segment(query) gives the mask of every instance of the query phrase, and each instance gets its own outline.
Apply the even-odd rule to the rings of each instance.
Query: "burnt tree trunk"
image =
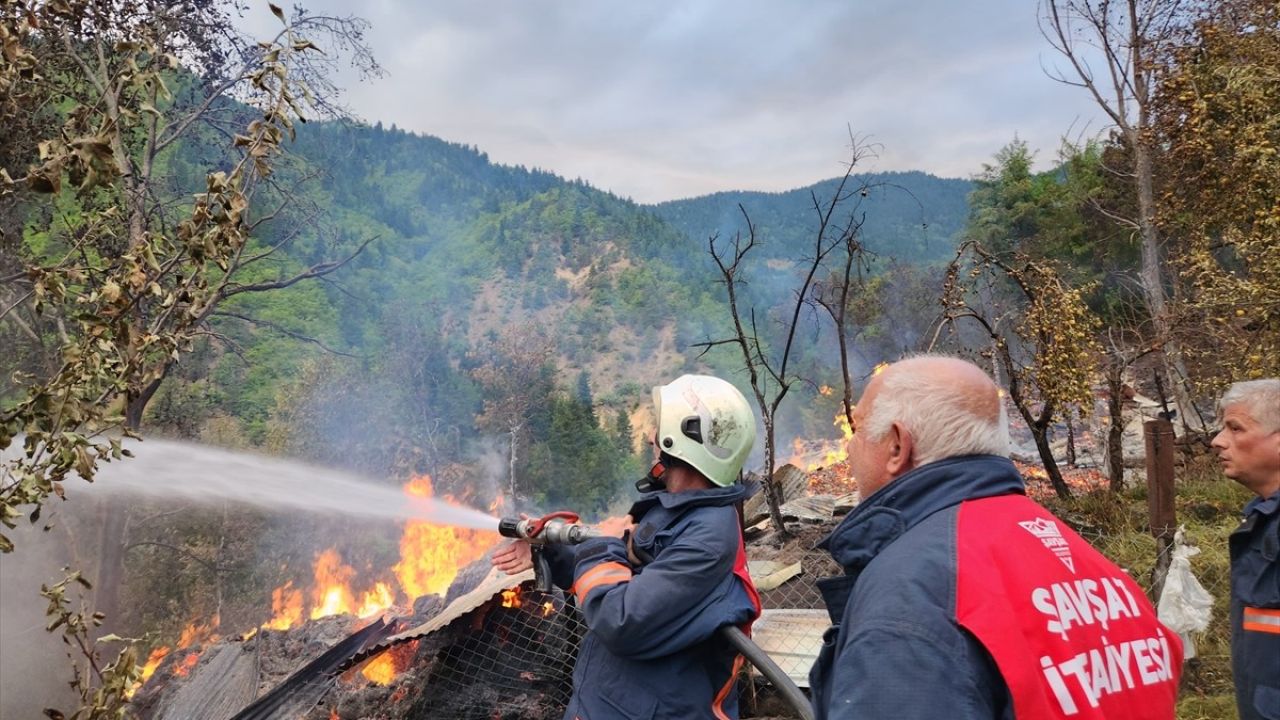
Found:
[[[1038,452],[1055,493],[1059,498],[1066,499],[1070,498],[1072,494],[1062,475],[1059,467],[1053,456],[1048,437],[1048,429],[1047,424],[1039,423],[1034,423],[1030,427]]]
[[[1018,379],[1007,345],[999,345],[1000,357],[1006,369],[1009,379],[1009,397],[1032,433],[1038,452],[1056,495],[1064,500],[1073,496],[1063,477],[1052,453],[1048,437],[1049,426],[1053,416],[1054,406],[1052,402],[1043,403],[1038,417],[1032,415],[1027,401],[1022,392],[1022,386]]]
[[[1077,465],[1077,455],[1075,443],[1074,423],[1072,414],[1068,413],[1066,419],[1067,438],[1066,449],[1066,462],[1068,467],[1075,468]]]
[[[763,489],[771,521],[781,537],[787,537],[788,533],[785,526],[780,508],[779,491],[778,485],[774,478],[776,460],[775,449],[775,441],[771,418],[766,418],[765,477],[763,484]]]
[[[1108,405],[1107,462],[1109,478],[1109,488],[1111,492],[1118,493],[1123,490],[1124,480],[1123,436],[1123,387],[1121,371],[1117,368],[1107,374],[1108,389]]]

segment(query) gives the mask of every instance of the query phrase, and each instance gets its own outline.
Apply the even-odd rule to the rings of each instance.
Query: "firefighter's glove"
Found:
[[[633,568],[640,568],[653,561],[653,556],[641,548],[634,546],[634,531],[629,529],[623,533],[623,540],[626,546],[628,559]]]

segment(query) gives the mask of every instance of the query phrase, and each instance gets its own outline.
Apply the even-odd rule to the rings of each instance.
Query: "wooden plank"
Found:
[[[780,505],[803,495],[807,489],[808,483],[808,477],[804,472],[794,465],[786,464],[776,470],[773,477],[780,494],[779,501]],[[746,525],[753,525],[761,519],[768,516],[768,508],[764,490],[758,493],[744,502],[743,511]]]
[[[802,573],[802,564],[799,560],[790,564],[767,560],[750,560],[748,564],[748,571],[757,591],[766,591],[774,589]]]
[[[762,520],[748,527],[744,531],[744,540],[749,542],[754,540],[769,531],[772,525],[771,520],[767,517]]]

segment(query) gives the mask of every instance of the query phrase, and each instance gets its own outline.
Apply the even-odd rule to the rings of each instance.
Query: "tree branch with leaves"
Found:
[[[1052,264],[1015,253],[1009,261],[971,240],[962,245],[948,268],[942,300],[944,310],[939,332],[966,320],[978,326],[993,344],[985,354],[1002,369],[1010,399],[1031,431],[1039,454],[1056,494],[1067,499],[1071,494],[1050,447],[1049,429],[1071,407],[1091,406],[1094,370],[1101,352],[1095,338],[1100,324],[1084,302],[1085,289],[1068,287]]]

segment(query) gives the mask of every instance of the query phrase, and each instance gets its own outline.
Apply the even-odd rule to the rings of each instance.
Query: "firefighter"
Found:
[[[747,626],[760,614],[759,599],[749,577],[736,505],[747,493],[737,480],[756,437],[755,417],[743,395],[727,381],[710,376],[686,375],[652,390],[657,426],[653,439],[657,462],[638,486],[643,493],[630,512],[634,525],[616,537],[599,537],[575,546],[556,546],[545,549],[556,584],[572,592],[588,626],[574,669],[574,691],[564,717],[597,720],[604,718],[737,718],[735,679],[742,659],[716,632],[724,625]],[[531,567],[529,543],[518,539],[494,552],[493,565],[510,574]]]
[[[1025,496],[1022,478],[1010,459],[1007,417],[1001,393],[983,370],[963,360],[923,355],[891,365],[872,377],[853,413],[853,434],[848,444],[850,466],[863,501],[820,544],[844,570],[844,575],[818,581],[832,621],[809,679],[816,718],[983,719],[1173,719],[1182,649],[1177,635],[1162,626],[1138,584],[1046,510]]]
[[[1229,537],[1231,572],[1231,601],[1230,608],[1232,664],[1240,720],[1274,720],[1280,717],[1280,377],[1236,383],[1229,388],[1218,404],[1223,427],[1211,443],[1218,455],[1225,475],[1257,495],[1245,506],[1242,523]]]

